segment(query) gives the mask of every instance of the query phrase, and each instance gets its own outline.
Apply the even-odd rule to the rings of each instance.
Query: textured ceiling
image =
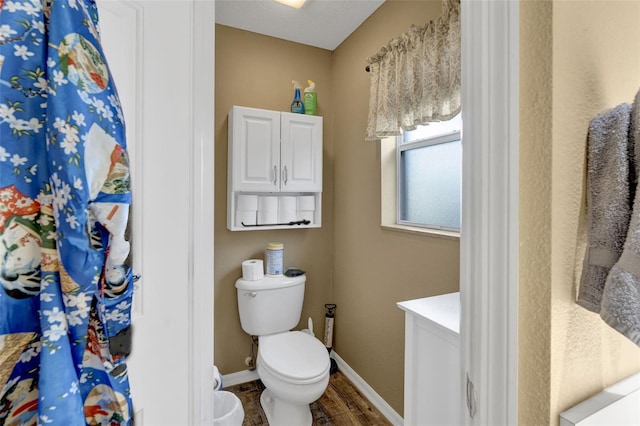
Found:
[[[382,4],[385,0],[309,0],[301,9],[296,9],[285,6],[272,0],[215,0],[215,13],[216,23],[240,29],[317,47],[329,50],[333,50],[357,28]]]

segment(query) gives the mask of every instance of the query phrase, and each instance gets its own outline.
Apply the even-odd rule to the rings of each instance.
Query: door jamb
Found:
[[[189,319],[190,363],[189,370],[190,379],[189,424],[196,425],[213,425],[213,374],[214,332],[213,319],[214,293],[213,289],[214,231],[214,117],[215,6],[213,0],[191,0],[192,25],[191,56],[192,77],[191,84],[193,130],[189,147],[190,151],[190,207],[191,217],[189,229],[190,237],[189,269],[190,307],[191,315]]]
[[[461,308],[462,369],[463,387],[468,392],[460,397],[466,425],[497,425],[517,424],[517,388],[518,228],[518,169],[519,67],[518,63],[519,41],[519,6],[516,0],[488,1],[484,0],[462,0],[461,18],[462,48],[463,170],[461,252]],[[475,411],[473,418],[469,411]]]

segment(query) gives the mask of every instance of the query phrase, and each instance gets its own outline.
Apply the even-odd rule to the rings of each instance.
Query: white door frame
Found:
[[[461,283],[462,317],[461,322],[462,348],[463,408],[466,425],[517,425],[517,337],[518,275],[518,159],[519,11],[518,1],[512,0],[462,0],[461,28],[462,32],[463,188],[462,192]],[[475,414],[471,417],[467,398]]]
[[[191,313],[189,328],[190,353],[191,363],[189,367],[190,382],[189,413],[189,425],[213,425],[213,364],[214,342],[213,310],[214,302],[213,280],[214,246],[214,89],[215,9],[214,0],[190,0],[193,24],[192,29],[191,57],[192,77],[191,85],[193,128],[192,139],[189,144],[190,154],[190,203],[191,219],[188,231],[190,236],[189,271],[188,283]]]
[[[462,0],[462,43],[464,134],[468,142],[463,147],[463,207],[461,249],[461,284],[462,312],[461,332],[463,341],[462,365],[465,381],[468,374],[474,385],[475,415],[470,418],[465,398],[461,398],[466,425],[500,425],[517,424],[517,305],[518,215],[518,160],[519,8],[516,0],[487,1],[479,0]],[[191,384],[192,424],[212,424],[213,414],[212,367],[213,353],[213,164],[214,0],[196,0],[194,10],[193,49],[194,139],[191,144],[192,172],[191,188],[193,219],[189,230],[192,240],[192,273],[189,278],[191,290],[192,324],[190,337],[192,352]]]
[[[149,11],[149,16],[143,16],[147,11],[143,6],[151,6],[155,0],[141,0],[109,4],[111,0],[100,0],[99,7],[110,10],[115,19],[128,19],[136,22],[121,21],[126,36],[132,25],[139,32],[129,40],[120,38],[108,44],[117,49],[113,43],[134,43],[133,56],[125,59],[138,62],[119,71],[129,74],[130,80],[123,87],[130,83],[135,86],[136,95],[128,98],[135,118],[129,121],[128,135],[135,141],[142,141],[142,87],[155,71],[156,55],[145,70],[146,61],[141,52],[145,45],[143,24],[159,24],[148,20],[158,19],[170,21],[173,17],[162,14],[163,3],[167,5],[166,13],[179,7],[187,13],[188,27],[178,31],[181,40],[186,39],[180,46],[186,52],[179,78],[186,76],[186,89],[177,96],[168,95],[167,100],[186,100],[188,120],[179,122],[184,138],[176,142],[182,145],[176,149],[184,149],[177,166],[179,173],[186,174],[187,198],[185,208],[186,224],[180,231],[187,238],[168,242],[166,250],[180,250],[179,260],[187,258],[186,263],[178,263],[180,282],[176,284],[176,289],[186,295],[186,307],[180,306],[171,315],[179,315],[173,329],[179,329],[182,347],[159,348],[159,352],[180,351],[180,355],[172,358],[180,360],[181,365],[174,367],[185,374],[178,389],[168,380],[159,384],[167,388],[159,388],[158,392],[174,391],[181,395],[174,410],[181,419],[181,424],[196,425],[213,425],[213,331],[214,183],[214,45],[215,13],[214,0],[172,0],[156,4],[158,10]],[[137,239],[133,241],[135,251],[141,254],[142,225],[142,208],[134,209]],[[140,155],[135,155],[134,174],[142,181],[143,162]],[[141,256],[136,256],[136,271],[145,275]],[[118,28],[118,22],[114,21],[104,27],[112,31]],[[144,424],[143,406],[135,413],[140,416],[140,423]],[[147,292],[161,291],[150,282]],[[134,142],[129,149],[141,149],[141,142]],[[144,194],[138,194],[136,204],[140,202]],[[117,6],[127,4],[124,12]],[[158,401],[150,410],[158,409]],[[166,341],[171,341],[172,337],[169,333]],[[163,361],[167,360],[161,355],[157,358]],[[122,64],[120,58],[113,63]],[[137,313],[142,313],[140,303]],[[165,90],[160,84],[157,90]],[[147,287],[143,283],[139,291]],[[171,307],[165,306],[168,313]],[[181,162],[186,157],[187,163]]]

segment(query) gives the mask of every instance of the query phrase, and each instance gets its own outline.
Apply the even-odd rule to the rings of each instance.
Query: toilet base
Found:
[[[309,404],[300,405],[287,402],[277,398],[269,389],[265,389],[262,393],[260,399],[261,405],[264,411],[270,426],[288,426],[292,425],[301,426],[310,426],[312,423],[312,416]]]

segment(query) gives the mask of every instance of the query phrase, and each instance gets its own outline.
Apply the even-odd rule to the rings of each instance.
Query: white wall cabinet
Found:
[[[305,227],[320,227],[321,221],[322,163],[323,117],[234,106],[228,114],[228,204],[227,227],[232,230],[283,229]],[[305,219],[308,223],[300,224]]]
[[[459,292],[443,295],[401,302],[396,305],[405,312],[404,426],[458,426],[463,424],[460,410],[462,394],[461,388],[460,321],[460,301]]]

